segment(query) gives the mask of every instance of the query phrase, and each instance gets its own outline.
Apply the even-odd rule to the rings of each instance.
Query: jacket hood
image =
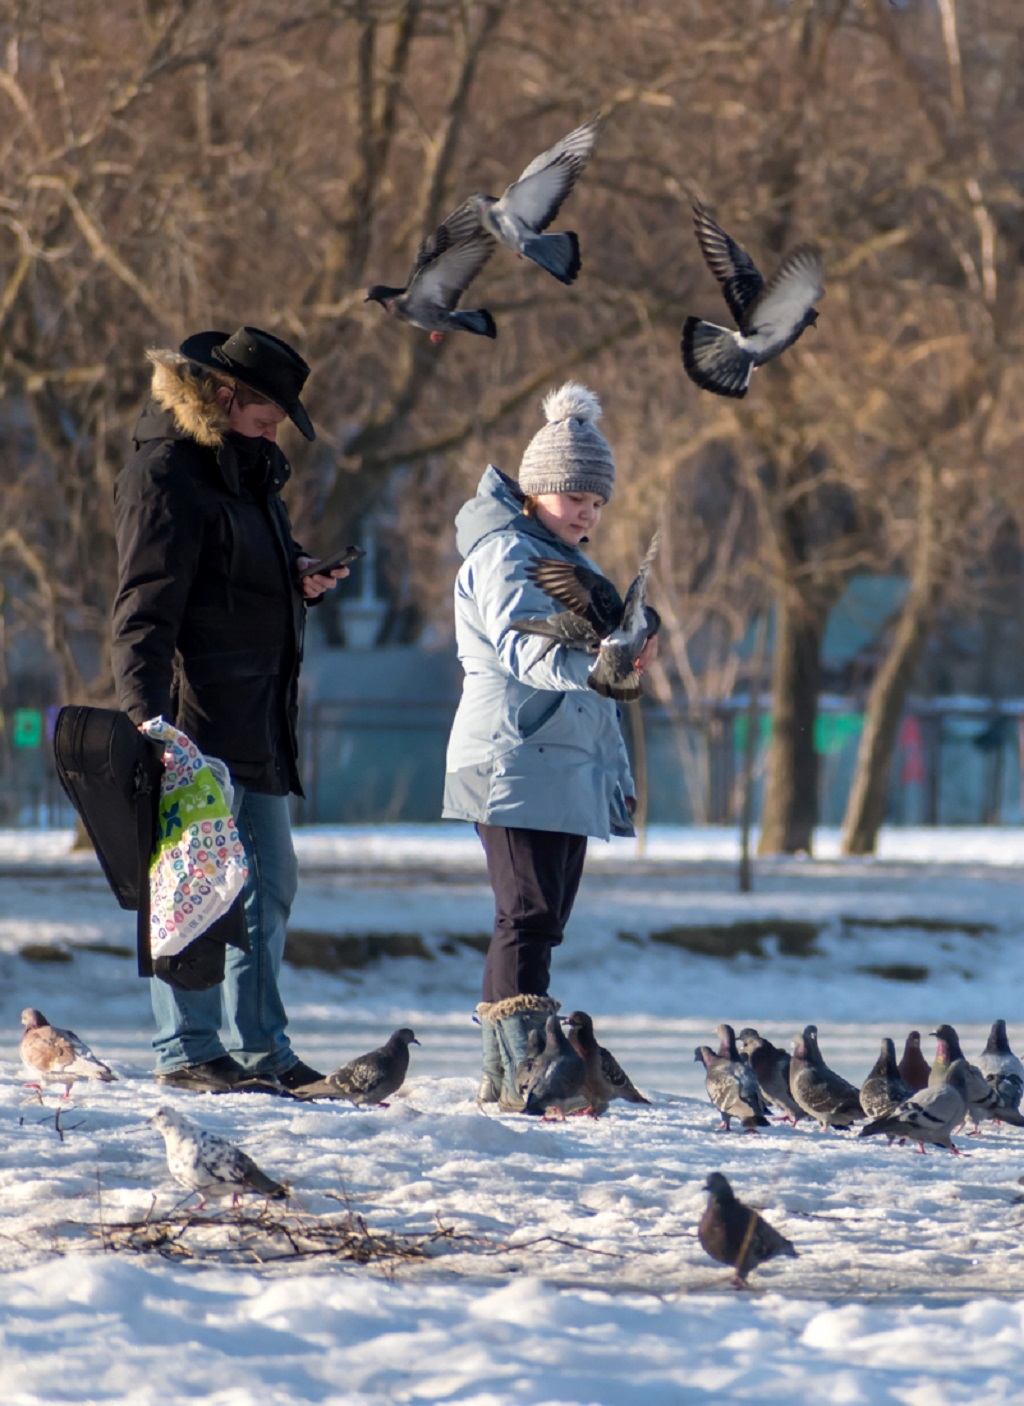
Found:
[[[455,517],[457,551],[465,559],[483,539],[493,533],[511,529],[537,538],[548,548],[553,546],[564,551],[566,546],[535,518],[526,515],[523,510],[524,496],[517,484],[493,465],[489,465],[479,483],[475,497],[467,501]]]
[[[219,383],[207,375],[197,374],[191,363],[178,352],[166,348],[147,352],[147,358],[153,367],[151,390],[152,398],[159,410],[170,414],[175,428],[182,437],[190,438],[202,446],[219,450],[229,429],[229,418],[214,399]],[[158,431],[152,437],[166,437],[166,421],[162,433]],[[137,434],[137,438],[149,438],[150,433]],[[144,414],[140,423],[140,428],[148,417]]]

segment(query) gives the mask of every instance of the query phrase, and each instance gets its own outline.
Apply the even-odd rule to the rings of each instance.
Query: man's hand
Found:
[[[325,593],[329,589],[333,589],[337,582],[350,574],[349,567],[340,567],[325,575],[314,574],[300,578],[303,594],[306,599],[314,599]],[[296,561],[296,568],[301,571],[316,559],[308,556],[299,556]]]

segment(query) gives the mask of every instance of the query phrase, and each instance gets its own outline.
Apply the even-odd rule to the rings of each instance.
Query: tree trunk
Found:
[[[758,855],[810,851],[817,814],[818,765],[814,738],[820,669],[820,651],[824,622],[822,611],[811,608],[792,588],[784,588],[777,597],[772,692],[772,732],[768,750],[766,783]]]
[[[892,759],[899,727],[914,670],[926,642],[937,602],[935,522],[935,468],[929,461],[921,465],[918,495],[918,530],[910,588],[885,659],[874,680],[869,693],[855,770],[842,827],[841,853],[845,855],[874,854],[879,830],[884,820]]]

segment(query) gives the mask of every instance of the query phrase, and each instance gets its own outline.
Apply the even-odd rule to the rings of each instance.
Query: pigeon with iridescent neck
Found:
[[[1019,1110],[1024,1087],[1024,1065],[1010,1047],[1007,1035],[1005,1019],[998,1019],[993,1022],[985,1049],[977,1061],[977,1065],[987,1080],[996,1090],[1002,1102],[1011,1104]]]
[[[895,1057],[895,1048],[892,1040],[886,1037],[881,1040],[881,1049],[878,1059],[860,1088],[860,1101],[865,1114],[870,1119],[881,1119],[888,1116],[915,1092],[900,1076]]]
[[[818,1045],[816,1025],[809,1024],[795,1040],[790,1067],[790,1090],[794,1099],[805,1111],[818,1120],[822,1129],[830,1127],[845,1129],[864,1116],[858,1089],[825,1064]]]
[[[966,1079],[967,1115],[974,1125],[974,1132],[979,1131],[981,1123],[989,1118],[1024,1128],[1024,1119],[1010,1098],[1003,1096],[987,1079],[978,1067],[965,1060],[967,1070]],[[936,1051],[929,1080],[929,1089],[943,1082],[947,1071],[953,1063],[964,1058],[956,1029],[945,1022],[932,1032],[936,1039]]]

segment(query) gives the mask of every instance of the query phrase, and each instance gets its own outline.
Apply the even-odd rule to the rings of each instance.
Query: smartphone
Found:
[[[357,546],[350,545],[329,556],[312,562],[299,572],[301,578],[315,574],[329,574],[332,570],[348,565],[365,556],[364,550]]]

